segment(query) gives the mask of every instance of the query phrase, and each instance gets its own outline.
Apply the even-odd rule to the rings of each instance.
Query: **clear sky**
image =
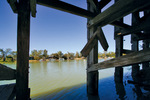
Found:
[[[87,30],[86,26],[87,22],[87,19],[79,16],[74,15],[64,12],[60,11],[50,8],[38,5],[37,4],[37,9],[36,18],[31,17],[30,36],[30,52],[35,49],[40,50],[48,49],[48,54],[49,54],[61,51],[64,53],[71,52],[75,53],[76,51],[80,52],[87,42]],[[7,0],[0,0],[0,35],[0,48],[7,49],[5,48],[10,48],[15,51],[16,51],[17,45],[17,14],[13,13],[12,9],[11,8],[7,2]],[[106,26],[102,28],[109,44],[109,48],[108,51],[115,51],[114,31],[114,27],[109,25]],[[86,9],[86,0],[61,0],[70,3],[82,8]],[[125,41],[126,42],[125,48],[130,48],[130,38],[126,36]],[[125,18],[126,22],[130,24],[131,23],[127,20],[131,17],[129,16]],[[99,52],[103,52],[103,50],[99,44]],[[112,2],[108,4],[109,7],[112,3],[113,5],[113,0],[112,1]]]

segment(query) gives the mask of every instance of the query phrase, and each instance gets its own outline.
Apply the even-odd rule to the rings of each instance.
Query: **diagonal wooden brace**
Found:
[[[96,31],[93,35],[85,46],[81,51],[81,54],[85,57],[87,57],[90,52],[95,45],[98,39],[100,42],[100,43],[105,51],[107,51],[108,47],[109,47],[107,41],[101,28],[102,27],[98,27]]]
[[[11,7],[14,13],[18,13],[18,4],[17,0],[7,0],[7,1]]]

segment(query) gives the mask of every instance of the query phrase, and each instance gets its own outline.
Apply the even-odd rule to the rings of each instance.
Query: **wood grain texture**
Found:
[[[16,100],[28,100],[29,98],[28,86],[29,82],[29,47],[30,31],[30,0],[19,0],[18,17],[17,35],[17,68],[16,72],[17,70],[16,87]]]
[[[101,26],[101,27],[111,23],[131,13],[139,10],[150,5],[150,4],[149,0],[120,0],[113,5],[107,9],[103,12],[99,14],[91,20],[90,19],[89,24],[90,26],[97,25]]]
[[[123,56],[119,57],[109,60],[105,61],[100,63],[94,64],[89,68],[87,69],[89,73],[90,72],[92,71],[99,70],[108,68],[117,67],[126,66],[134,64],[138,64],[144,62],[150,61],[150,49],[146,49],[146,50],[139,51]]]
[[[15,70],[4,65],[0,64],[0,80],[11,80],[16,79],[16,70]]]

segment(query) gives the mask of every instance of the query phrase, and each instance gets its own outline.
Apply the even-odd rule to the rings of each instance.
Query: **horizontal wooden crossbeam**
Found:
[[[11,80],[16,79],[16,70],[10,68],[4,65],[0,64],[0,80]]]
[[[49,7],[57,9],[63,11],[73,14],[84,17],[92,19],[90,18],[93,18],[95,15],[96,17],[96,14],[81,8],[75,6],[64,2],[59,0],[37,0],[37,4]]]
[[[88,72],[93,71],[104,69],[109,68],[116,67],[129,66],[127,65],[138,64],[143,62],[147,62],[150,61],[150,49],[145,49],[147,50],[144,50],[136,52],[123,56],[119,57],[109,60],[105,61],[100,63],[94,64],[89,68],[87,70]]]
[[[107,9],[103,12],[99,14],[91,20],[90,19],[89,24],[90,26],[97,25],[101,26],[101,27],[111,23],[131,13],[139,10],[150,5],[150,4],[149,0],[120,0],[113,5]]]
[[[150,27],[150,22],[149,24],[150,20],[150,17],[147,17],[145,20],[139,23],[135,24],[135,25],[128,28],[121,29],[121,31],[117,34],[120,35],[126,35],[134,33],[139,33],[139,32],[144,30],[145,29],[149,29]]]

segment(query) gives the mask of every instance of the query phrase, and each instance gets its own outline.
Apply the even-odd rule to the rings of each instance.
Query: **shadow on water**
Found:
[[[87,95],[86,90],[86,84],[82,84],[74,86],[68,87],[59,88],[54,90],[49,91],[41,94],[37,94],[37,95],[32,97],[33,100],[150,100],[149,97],[150,92],[148,91],[143,90],[143,89],[136,85],[130,84],[128,84],[125,80],[128,80],[126,79],[124,79],[124,82],[122,83],[115,83],[114,80],[113,76],[110,77],[102,79],[99,80],[99,94],[100,95],[96,96]],[[131,77],[128,79],[132,79]]]

